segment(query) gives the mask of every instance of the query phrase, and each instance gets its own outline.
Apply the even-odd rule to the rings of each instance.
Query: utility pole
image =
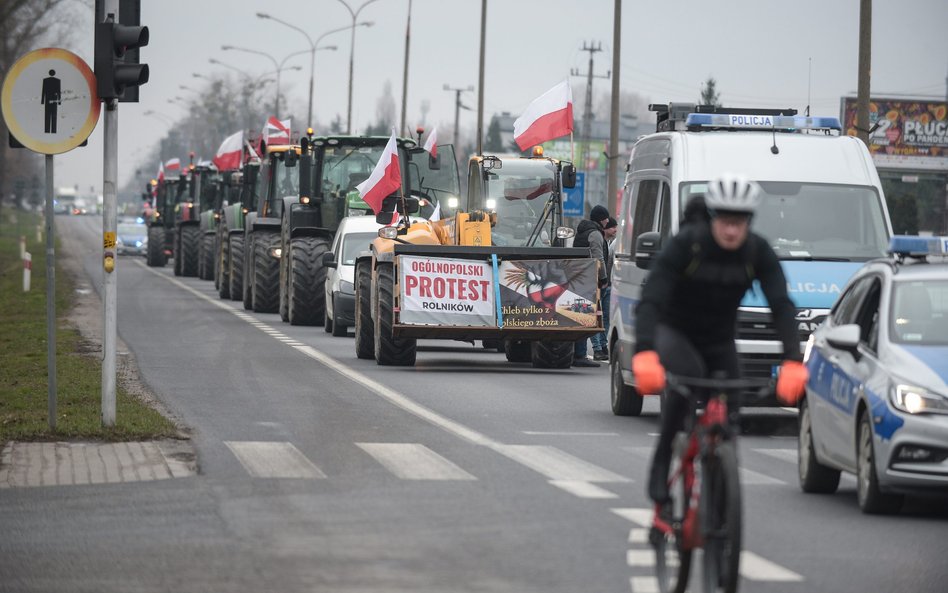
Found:
[[[406,115],[407,95],[409,60],[410,34],[410,27],[412,0],[408,1],[408,15],[405,39],[405,50],[403,76],[403,87],[400,124],[400,134],[405,133],[407,129],[406,126]]]
[[[610,78],[611,72],[608,72],[604,75],[594,75],[594,54],[602,51],[601,43],[595,44],[592,41],[588,46],[585,41],[581,50],[589,53],[589,58],[588,71],[584,74],[575,69],[571,69],[571,76],[585,76],[587,80],[584,107],[583,123],[581,137],[583,144],[581,148],[581,152],[582,164],[581,169],[586,172],[587,188],[589,187],[588,167],[591,136],[591,127],[593,119],[593,113],[592,104],[593,98],[592,91],[594,78],[602,78],[606,79]],[[587,199],[585,204],[589,205],[590,201]]]
[[[871,32],[872,0],[860,0],[860,20],[858,62],[857,107],[856,124],[857,136],[869,147],[869,132],[870,128],[869,115],[871,56]]]
[[[483,154],[483,135],[484,89],[485,55],[486,23],[487,0],[482,0],[482,6],[480,36],[479,70],[478,89],[478,95],[476,141],[476,154],[480,155]]]
[[[607,207],[610,213],[618,219],[617,204],[617,185],[618,160],[622,154],[618,151],[619,141],[619,122],[620,78],[618,74],[620,69],[621,23],[621,0],[614,0],[613,54],[612,71],[617,72],[617,76],[612,78],[610,121],[610,139],[607,154]]]
[[[460,87],[452,87],[445,83],[442,88],[446,91],[452,91],[456,93],[455,108],[455,114],[453,140],[456,155],[459,149],[458,145],[459,141],[459,113],[460,109],[470,110],[470,108],[461,104],[461,93],[466,91],[471,92],[475,89],[470,85],[464,88]]]

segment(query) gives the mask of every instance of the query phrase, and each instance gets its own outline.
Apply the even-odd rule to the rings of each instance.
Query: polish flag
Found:
[[[573,108],[571,88],[568,81],[564,81],[534,100],[514,123],[514,139],[521,150],[526,150],[530,147],[568,134],[573,131]]]
[[[242,130],[224,139],[212,161],[219,171],[231,170],[240,168],[242,162],[243,132]]]
[[[385,226],[395,226],[398,222],[399,218],[399,214],[397,204],[396,207],[393,213],[392,219],[388,225]]]
[[[429,152],[433,158],[437,158],[437,128],[433,128],[425,142],[423,149]]]
[[[430,222],[438,221],[441,219],[440,200],[436,205],[435,209],[429,218]]]
[[[248,161],[259,161],[260,159],[259,155],[249,140],[245,142],[245,146],[248,154]]]
[[[290,133],[291,119],[279,120],[275,116],[270,116],[266,122],[262,131],[262,135],[267,145],[288,145],[290,142]]]
[[[159,182],[164,180],[165,176],[164,169],[164,164],[163,162],[159,162],[159,168],[157,174],[157,179]]]
[[[380,211],[384,198],[401,187],[401,177],[399,159],[396,141],[395,130],[393,129],[392,134],[383,151],[379,161],[368,178],[356,187],[363,201],[371,207],[376,215]]]
[[[168,160],[165,164],[165,168],[169,174],[173,172],[175,173],[179,173],[181,168],[180,159],[178,158],[173,158]]]

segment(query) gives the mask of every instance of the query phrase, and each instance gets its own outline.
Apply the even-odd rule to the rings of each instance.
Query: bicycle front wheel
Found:
[[[718,445],[713,452],[703,462],[701,504],[704,545],[702,586],[705,593],[734,593],[738,590],[742,524],[742,507],[737,458],[734,443],[725,442]]]
[[[691,568],[692,550],[685,547],[680,530],[666,533],[653,526],[650,533],[650,540],[656,554],[656,562],[655,571],[660,593],[684,593],[687,587]],[[687,512],[692,493],[687,487],[683,478],[674,471],[673,476],[678,475],[670,481],[669,488],[672,498],[668,505],[676,521],[681,521]]]

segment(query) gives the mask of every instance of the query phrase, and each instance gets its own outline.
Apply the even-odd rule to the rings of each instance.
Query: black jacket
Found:
[[[577,227],[573,247],[586,247],[590,248],[590,255],[600,260],[598,276],[601,283],[608,280],[608,271],[607,264],[609,260],[608,244],[605,240],[604,232],[600,224],[584,218]]]
[[[744,246],[736,251],[727,251],[719,247],[711,235],[709,224],[701,221],[684,225],[679,233],[671,238],[661,250],[654,262],[642,292],[642,298],[636,309],[636,351],[653,350],[656,324],[663,323],[680,331],[697,346],[735,340],[737,311],[742,298],[754,280],[758,280],[770,307],[779,339],[783,343],[784,359],[801,360],[795,316],[796,309],[787,292],[787,283],[777,256],[764,238],[751,231]]]

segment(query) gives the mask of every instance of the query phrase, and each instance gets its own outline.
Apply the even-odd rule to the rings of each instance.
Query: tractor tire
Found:
[[[199,266],[198,275],[201,280],[214,280],[214,265],[215,261],[214,254],[214,235],[204,233],[201,240]]]
[[[531,342],[531,361],[534,368],[541,368],[546,369],[551,368],[558,369],[562,369],[571,367],[574,351],[574,343],[561,341],[538,341]]]
[[[146,260],[146,264],[150,267],[164,267],[167,262],[167,257],[164,252],[165,232],[164,227],[154,226],[148,228],[148,244]]]
[[[254,266],[255,260],[254,255],[255,235],[252,233],[245,235],[243,270],[243,288],[241,296],[242,303],[245,310],[252,310],[252,293],[254,277]]]
[[[238,301],[242,299],[243,291],[243,271],[244,247],[245,237],[241,234],[233,234],[228,238],[229,248],[228,260],[229,278],[229,298],[234,301]]]
[[[222,239],[220,247],[220,252],[217,263],[217,273],[215,281],[217,285],[220,299],[230,299],[230,281],[229,258],[229,241]]]
[[[531,346],[529,341],[508,339],[504,341],[504,351],[508,361],[517,363],[522,362],[531,362]]]
[[[312,326],[324,321],[326,268],[323,266],[322,257],[330,248],[329,242],[319,237],[297,237],[290,240],[288,253],[289,277],[288,306],[291,325],[301,325]]]
[[[199,260],[199,252],[202,238],[199,226],[193,225],[181,227],[179,248],[181,248],[181,275],[187,277],[196,277],[198,274]]]
[[[357,357],[361,359],[374,359],[374,322],[372,318],[372,273],[371,262],[364,261],[357,264],[355,274],[355,348]]]
[[[333,337],[345,337],[347,334],[347,326],[342,323],[339,316],[335,313],[338,311],[338,307],[336,306],[335,297],[333,297],[333,319],[329,320],[329,324],[331,325],[330,331]]]
[[[413,339],[396,338],[393,334],[395,297],[394,292],[395,287],[393,266],[389,264],[378,264],[375,290],[377,307],[375,323],[374,350],[377,364],[388,366],[414,366],[416,361],[417,340]]]
[[[178,230],[174,235],[172,241],[173,272],[174,276],[182,276],[182,268],[181,264],[183,260],[181,252],[181,234]]]
[[[258,232],[254,240],[253,270],[254,278],[252,285],[252,311],[263,313],[277,313],[279,309],[279,260],[270,254],[271,250],[280,246],[280,238],[278,234],[270,232]]]
[[[287,261],[288,255],[288,249],[284,249],[279,262],[279,313],[280,317],[283,322],[289,322],[289,283],[287,279],[288,273],[288,265]]]

